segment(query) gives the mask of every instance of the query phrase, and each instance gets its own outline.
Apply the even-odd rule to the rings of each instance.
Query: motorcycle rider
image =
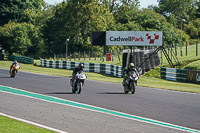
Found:
[[[76,73],[79,71],[84,71],[84,65],[85,64],[81,63],[76,67],[74,69],[72,75],[72,84],[73,82],[72,87],[74,84],[74,80],[76,76]]]
[[[10,73],[13,66],[18,64],[18,63],[15,59],[14,62],[11,64],[9,73]],[[20,68],[20,67],[19,66],[19,68]]]
[[[124,73],[124,78],[122,83],[124,87],[124,83],[127,78],[128,78],[129,72],[133,71],[137,72],[136,73],[138,77],[139,75],[135,67],[134,68],[134,63],[130,63],[128,69],[127,66],[124,70],[123,75]]]

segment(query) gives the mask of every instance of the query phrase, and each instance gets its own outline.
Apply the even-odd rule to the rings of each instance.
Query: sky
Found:
[[[150,5],[156,5],[157,7],[158,3],[157,0],[139,0],[140,2],[140,8],[147,8],[149,4]],[[44,0],[46,3],[54,5],[55,4],[57,4],[63,1],[64,0]]]

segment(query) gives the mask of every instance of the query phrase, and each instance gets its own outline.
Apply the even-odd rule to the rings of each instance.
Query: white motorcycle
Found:
[[[84,84],[84,81],[87,77],[84,71],[79,71],[78,73],[77,71],[76,77],[75,77],[73,82],[71,78],[70,80],[70,84],[72,87],[72,93],[76,93],[76,91],[79,95],[81,92],[82,88]]]
[[[130,71],[125,79],[123,83],[124,91],[125,95],[126,94],[130,92],[133,94],[135,93],[136,85],[137,85],[137,81],[139,78],[139,74],[135,71]]]

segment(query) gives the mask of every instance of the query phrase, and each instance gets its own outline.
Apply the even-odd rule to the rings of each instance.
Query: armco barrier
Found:
[[[82,63],[84,64],[84,68],[86,72],[93,72],[97,73],[106,74],[117,77],[122,77],[122,68],[123,67],[109,64],[91,63]],[[40,59],[40,66],[45,67],[53,68],[64,69],[72,70],[73,69],[77,66],[78,66],[80,62],[63,61],[55,61]]]
[[[23,56],[8,56],[8,60],[12,61],[16,60],[21,63],[28,64],[33,64],[34,63],[34,59],[29,57]]]
[[[186,71],[188,70],[182,69],[168,68],[161,67],[161,78],[168,80],[177,81],[186,81]]]
[[[186,77],[187,81],[195,83],[200,84],[200,71],[196,70],[187,70],[186,75]]]

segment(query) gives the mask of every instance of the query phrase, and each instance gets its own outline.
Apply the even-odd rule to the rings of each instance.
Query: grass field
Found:
[[[196,45],[189,45],[187,48],[187,57],[186,54],[186,49],[185,45],[183,48],[182,46],[182,50],[183,52],[181,57],[180,52],[181,48],[179,47],[177,47],[177,57],[181,64],[181,66],[176,68],[182,69],[186,69],[186,66],[187,66],[187,68],[187,69],[200,70],[200,66],[194,68],[190,65],[191,66],[188,66],[187,65],[191,63],[197,61],[199,61],[200,59],[200,44],[198,44],[198,56],[196,56]],[[167,66],[169,67],[168,63],[165,57],[163,57],[163,66]],[[159,52],[159,56],[161,57],[161,52]],[[170,58],[172,58],[170,53],[169,52]],[[174,47],[173,50],[175,50]]]
[[[0,115],[0,133],[53,133],[55,132],[51,131],[41,128],[35,126],[22,122],[6,117]]]
[[[182,48],[183,53],[182,51],[182,54],[184,55],[180,56],[181,47],[177,47],[177,57],[181,63],[182,64],[181,68],[182,68],[187,64],[194,61],[200,60],[200,44],[198,44],[198,56],[196,56],[196,45],[191,45],[187,46],[187,57],[186,54],[186,48],[184,45]],[[71,61],[79,62],[94,63],[112,64],[115,65],[122,66],[122,54],[121,54],[119,55],[120,59],[119,61],[118,55],[115,55],[114,57],[114,61],[106,61],[106,57],[104,55],[103,60],[102,62],[102,59],[98,57],[98,59],[97,57],[95,61],[95,58],[90,58],[90,61],[89,58],[80,58],[80,61],[79,58],[71,58]],[[163,54],[163,64],[164,66],[168,66],[168,63],[166,59]],[[159,54],[161,60],[161,53],[159,50]],[[52,60],[53,60],[53,58],[49,59]],[[173,50],[175,51],[174,47]],[[169,55],[171,55],[170,52]],[[63,60],[65,60],[64,57]],[[70,60],[69,57],[68,60]],[[122,53],[122,51],[120,52]],[[170,57],[171,59],[171,56]]]

